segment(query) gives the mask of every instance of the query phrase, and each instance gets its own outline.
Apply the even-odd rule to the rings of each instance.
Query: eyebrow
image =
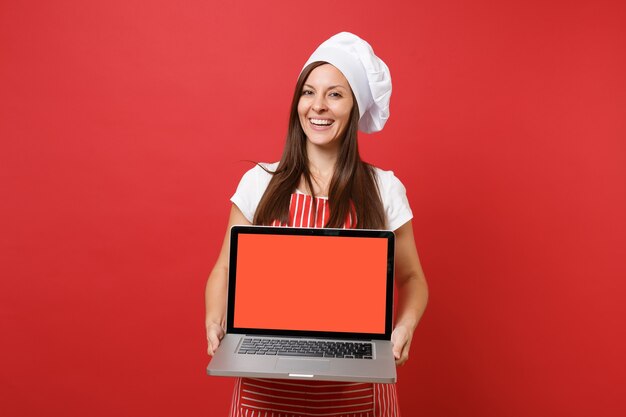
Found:
[[[345,90],[347,90],[347,88],[341,85],[334,85],[330,86],[326,89],[329,90],[339,88],[341,88]],[[312,85],[308,84],[304,84],[303,87],[308,87],[314,89],[315,89]]]

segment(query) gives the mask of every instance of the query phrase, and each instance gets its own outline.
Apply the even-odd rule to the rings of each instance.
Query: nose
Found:
[[[324,97],[320,95],[318,95],[315,99],[312,108],[315,112],[319,113],[323,112],[327,109]]]

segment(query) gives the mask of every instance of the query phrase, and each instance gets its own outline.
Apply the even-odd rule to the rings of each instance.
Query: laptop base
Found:
[[[393,383],[397,380],[395,364],[390,342],[377,340],[371,341],[374,345],[376,360],[345,358],[311,358],[274,355],[269,356],[259,355],[231,354],[237,351],[242,339],[246,335],[227,334],[222,341],[215,355],[211,360],[207,368],[207,374],[213,376],[265,378],[354,382]]]

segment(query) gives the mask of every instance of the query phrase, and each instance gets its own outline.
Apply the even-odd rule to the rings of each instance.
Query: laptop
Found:
[[[396,369],[390,339],[392,327],[394,259],[395,240],[393,232],[377,230],[327,229],[250,226],[232,226],[230,233],[230,249],[226,333],[207,368],[207,375],[309,380],[392,383],[396,381]]]

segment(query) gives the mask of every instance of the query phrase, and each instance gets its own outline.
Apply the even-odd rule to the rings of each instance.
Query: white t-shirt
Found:
[[[393,231],[403,225],[413,217],[406,194],[406,189],[397,177],[390,171],[385,171],[378,168],[375,168],[380,194],[386,217],[386,228]],[[273,176],[257,165],[244,174],[231,200],[241,211],[248,221],[252,222],[258,205],[272,177]],[[274,171],[278,167],[278,162],[271,164],[261,164],[270,171]]]

